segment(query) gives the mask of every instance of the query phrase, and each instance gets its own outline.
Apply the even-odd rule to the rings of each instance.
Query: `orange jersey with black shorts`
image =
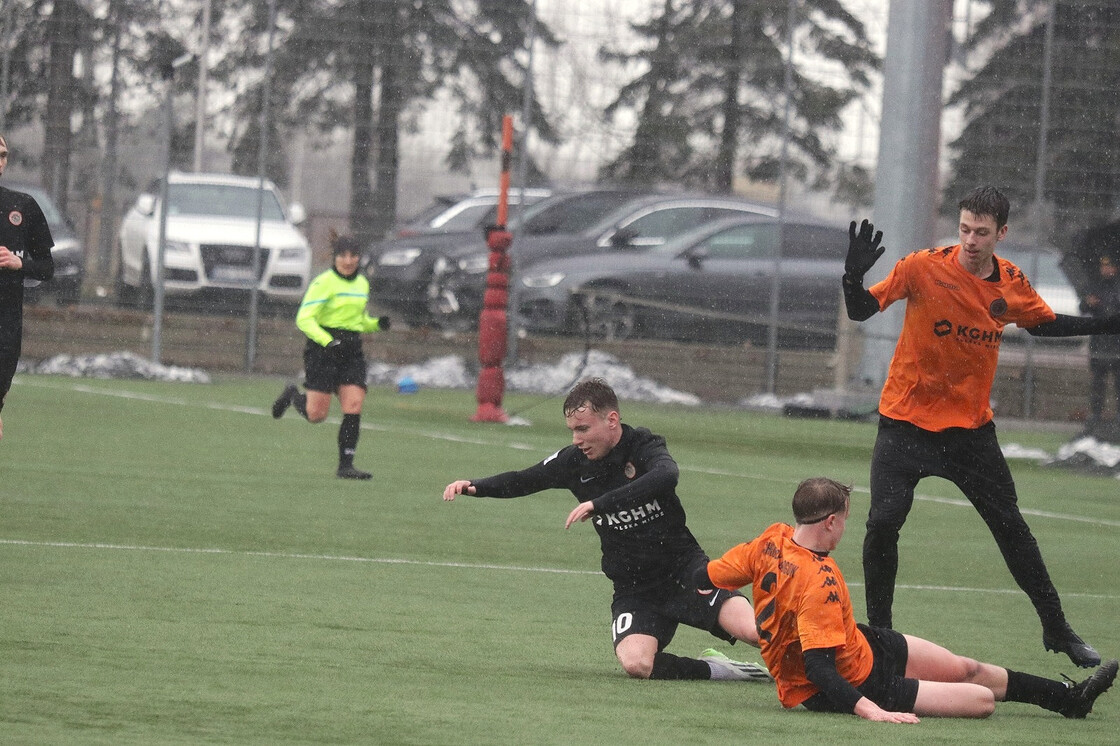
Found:
[[[792,539],[794,527],[777,522],[752,541],[732,548],[720,558],[708,563],[708,576],[715,586],[729,590],[751,585],[762,656],[776,683],[779,700],[787,708],[795,707],[819,691],[806,677],[803,650],[835,648],[837,672],[856,687],[862,684],[872,671],[873,653],[865,637],[857,628],[847,585],[837,565],[830,557],[799,546]]]
[[[868,289],[883,310],[902,298],[907,300],[902,329],[880,399],[879,412],[889,418],[906,421],[928,431],[940,431],[956,427],[974,429],[985,425],[992,417],[990,398],[1004,326],[1011,323],[1027,328],[1056,319],[1056,315],[1033,288],[1018,266],[996,255],[998,273],[995,280],[978,278],[965,270],[958,261],[960,245],[916,251],[899,260],[886,278]]]

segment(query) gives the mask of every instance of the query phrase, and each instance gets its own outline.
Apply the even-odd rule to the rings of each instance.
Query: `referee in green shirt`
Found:
[[[320,423],[328,416],[332,394],[338,395],[343,415],[338,437],[339,461],[337,472],[338,478],[368,480],[373,475],[354,467],[353,461],[360,430],[360,415],[367,389],[366,382],[367,366],[360,335],[364,333],[389,330],[389,317],[370,317],[365,309],[369,298],[369,281],[359,273],[361,252],[354,237],[332,235],[333,267],[316,277],[311,283],[301,303],[295,324],[308,338],[304,351],[305,393],[290,383],[272,405],[273,417],[279,419],[291,405],[310,423]]]

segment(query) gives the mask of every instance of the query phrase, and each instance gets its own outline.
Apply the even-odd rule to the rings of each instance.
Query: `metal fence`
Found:
[[[806,0],[710,1],[660,0],[527,0],[508,7],[537,16],[515,24],[527,42],[498,64],[513,92],[499,105],[478,76],[459,71],[428,82],[429,95],[411,98],[401,111],[394,190],[398,218],[418,211],[435,196],[497,184],[499,156],[474,148],[452,168],[467,122],[485,121],[472,107],[499,106],[519,118],[519,154],[532,158],[518,175],[566,187],[595,183],[636,146],[650,121],[665,127],[653,139],[677,144],[680,185],[713,185],[705,166],[718,167],[727,115],[703,80],[680,69],[665,78],[663,109],[651,116],[651,88],[623,95],[660,64],[709,65],[713,77],[745,58],[738,108],[770,129],[740,131],[732,147],[734,192],[836,220],[866,215],[871,208],[883,108],[909,104],[882,100],[882,71],[866,67],[856,76],[818,43],[824,33],[884,57],[892,0],[841,0],[851,25],[825,12],[832,4]],[[1120,8],[1102,0],[1023,0],[1018,3],[954,0],[943,81],[937,172],[944,203],[927,206],[939,218],[932,242],[954,238],[957,193],[979,183],[996,183],[1013,198],[1012,234],[1024,246],[1049,246],[1067,254],[1083,246],[1085,231],[1116,219],[1120,188],[1120,152],[1115,136],[1120,113]],[[135,72],[120,96],[122,127],[116,149],[119,178],[114,202],[106,203],[101,176],[107,151],[104,99],[109,91],[111,2],[70,0],[103,31],[91,34],[73,51],[72,75],[100,97],[74,105],[71,126],[74,142],[67,205],[88,246],[86,297],[104,295],[112,286],[113,226],[140,186],[158,174],[163,83]],[[203,61],[178,80],[174,103],[180,149],[207,170],[233,170],[246,127],[244,102],[267,68],[261,57],[233,56],[237,44],[263,50],[265,1],[164,0],[149,27]],[[277,150],[284,154],[288,195],[307,206],[318,263],[326,263],[325,230],[352,220],[355,131],[378,127],[381,98],[368,110],[354,105],[352,85],[335,88],[337,120],[301,116],[294,99],[275,99]],[[29,156],[10,165],[12,176],[45,180],[55,167],[44,145],[46,106],[42,99],[17,102],[21,81],[9,81],[9,70],[45,71],[50,29],[34,50],[9,42],[3,48],[4,122],[13,148]],[[699,29],[705,8],[723,34],[736,9],[767,32],[773,54],[711,59],[684,54],[705,40],[688,37],[686,27],[658,36],[660,18],[688,18]],[[377,21],[400,6],[393,0],[322,3],[339,16],[339,30]],[[279,0],[274,44],[280,53],[308,40],[310,32],[294,23],[296,5]],[[789,118],[789,102],[826,107],[828,88],[850,98],[832,114]],[[379,37],[383,56],[410,56],[415,50]],[[8,0],[10,10],[45,14],[50,5]],[[385,165],[367,161],[365,173],[376,187]],[[476,4],[463,0],[445,4],[470,19]],[[197,29],[215,5],[206,45]],[[376,94],[389,83],[376,75],[369,83]],[[22,119],[16,115],[29,105],[42,111]],[[281,64],[275,77],[299,77]],[[474,133],[475,145],[497,136]],[[661,186],[674,185],[661,171]],[[239,58],[245,69],[228,69]]]

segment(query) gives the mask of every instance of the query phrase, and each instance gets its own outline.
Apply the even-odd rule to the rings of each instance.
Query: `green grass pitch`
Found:
[[[1107,693],[1086,721],[1071,721],[1026,705],[1004,704],[985,722],[927,719],[915,726],[872,724],[853,717],[783,711],[768,684],[629,681],[613,658],[609,633],[609,584],[598,572],[598,543],[589,524],[562,529],[573,498],[559,491],[513,501],[439,499],[446,482],[529,465],[568,442],[558,400],[508,396],[508,412],[532,405],[528,428],[471,423],[476,404],[472,392],[370,390],[356,464],[375,473],[372,483],[335,480],[337,416],[314,428],[291,414],[276,423],[267,412],[280,380],[236,378],[198,385],[20,376],[9,397],[0,449],[0,743],[722,744],[727,743],[1115,743],[1120,720],[1120,689]],[[793,487],[805,476],[828,475],[856,486],[850,531],[837,553],[862,616],[860,550],[873,426],[623,402],[623,420],[663,433],[682,468],[680,490],[694,534],[713,556],[788,516]],[[904,533],[895,624],[965,654],[1047,676],[1087,674],[1042,648],[1039,624],[1025,596],[1016,589],[984,525],[951,484],[926,479]],[[1075,628],[1107,657],[1119,656],[1120,483],[1017,461],[1012,464],[1022,503]],[[758,653],[682,628],[669,650],[693,656],[710,645],[756,662]],[[1057,450],[1065,435],[1005,429],[1000,441]]]

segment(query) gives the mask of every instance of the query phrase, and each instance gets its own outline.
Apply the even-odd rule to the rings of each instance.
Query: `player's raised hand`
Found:
[[[849,246],[845,264],[845,275],[852,281],[857,282],[861,281],[866,273],[884,252],[886,248],[879,245],[882,239],[882,231],[876,231],[873,224],[864,218],[857,232],[856,221],[851,221],[849,229]]]

